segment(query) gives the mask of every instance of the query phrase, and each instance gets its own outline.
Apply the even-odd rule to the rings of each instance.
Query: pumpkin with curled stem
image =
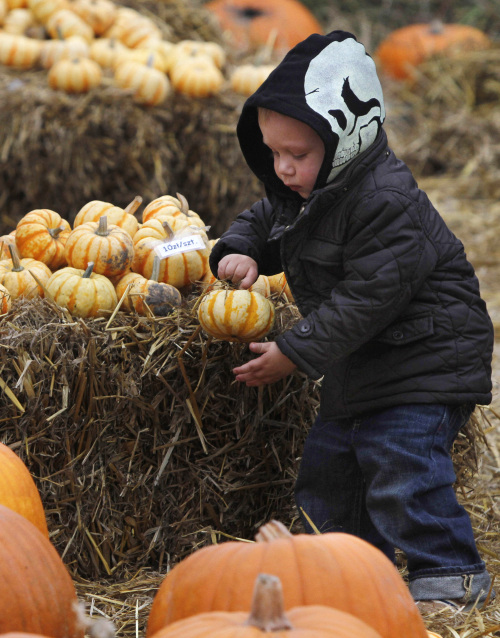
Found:
[[[74,268],[85,269],[90,262],[94,263],[94,273],[104,275],[108,277],[116,277],[125,273],[131,265],[134,253],[134,247],[132,238],[128,232],[124,229],[112,224],[108,225],[106,216],[100,216],[99,221],[83,223],[74,228],[66,241],[65,254],[68,264]]]
[[[179,290],[173,286],[158,281],[160,262],[160,258],[155,255],[153,266],[153,270],[149,280],[138,273],[130,272],[120,279],[115,286],[117,295],[119,300],[123,297],[122,307],[129,312],[135,311],[141,315],[147,315],[151,313],[156,316],[166,316],[171,313],[174,308],[180,306],[182,302],[182,296]]]
[[[252,584],[261,571],[280,577],[283,587],[284,605],[286,610],[303,605],[326,605],[353,615],[372,627],[383,638],[398,636],[409,638],[428,638],[422,618],[406,584],[393,563],[377,548],[354,535],[337,532],[318,534],[291,534],[284,525],[276,521],[271,521],[259,529],[255,543],[230,541],[201,548],[180,561],[167,573],[155,595],[148,619],[146,638],[150,638],[163,627],[178,620],[206,611],[244,611],[250,608],[252,597]],[[209,585],[217,581],[216,591]]]
[[[444,24],[438,20],[427,23],[418,23],[406,26],[391,32],[379,45],[374,53],[374,59],[384,72],[395,79],[402,80],[412,80],[415,75],[415,68],[431,57],[437,55],[451,55],[457,52],[463,51],[488,49],[491,45],[491,41],[487,35],[479,29],[470,25],[454,24]]]
[[[11,254],[11,259],[0,261],[0,283],[8,290],[12,300],[22,297],[27,298],[44,297],[44,286],[52,274],[50,268],[44,263],[29,257],[20,259],[16,246],[9,246],[9,250]]]
[[[67,309],[72,315],[84,318],[100,316],[108,312],[112,312],[118,303],[116,292],[112,283],[107,277],[93,272],[94,263],[90,262],[85,270],[68,266],[53,273],[46,285],[47,292],[57,305]]]
[[[229,290],[213,290],[203,297],[198,307],[198,318],[201,326],[206,333],[212,336],[226,341],[243,342],[258,341],[266,336],[274,325],[275,313],[274,303],[259,293],[246,290]]]
[[[65,565],[51,541],[32,523],[22,515],[6,506],[0,504],[0,634],[11,632],[21,632],[32,633],[53,638],[84,638],[84,628],[81,624],[77,612],[78,600],[72,579]]]
[[[49,534],[43,505],[40,494],[28,468],[19,456],[8,446],[0,442],[0,503],[19,513],[36,526],[45,537],[49,538]],[[1,305],[1,289],[0,291],[0,307]]]
[[[285,611],[281,581],[276,575],[260,573],[255,580],[251,605],[249,612],[245,611],[212,612],[200,613],[166,626],[155,634],[156,638],[263,638],[271,636],[277,638],[381,638],[380,634],[367,624],[350,614],[329,607],[317,605],[305,605]]]
[[[53,271],[67,264],[65,256],[65,244],[71,231],[71,224],[55,211],[48,209],[36,209],[27,213],[21,218],[16,227],[15,242],[19,253],[22,258],[29,257],[44,263]]]
[[[125,209],[123,209],[108,202],[97,200],[93,200],[84,205],[76,215],[73,221],[73,228],[88,222],[98,222],[101,217],[106,216],[108,224],[115,225],[127,231],[133,239],[139,227],[139,220],[133,215],[142,202],[142,197],[136,196]]]

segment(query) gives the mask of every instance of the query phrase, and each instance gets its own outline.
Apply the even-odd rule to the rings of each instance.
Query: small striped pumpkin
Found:
[[[246,290],[213,290],[203,298],[198,308],[198,319],[204,331],[214,337],[227,341],[242,342],[257,341],[265,337],[274,325],[275,311],[273,303],[258,292],[253,292]]]
[[[64,252],[65,248],[65,243],[71,231],[71,227],[68,221],[62,218],[60,214],[50,209],[36,209],[23,216],[16,226],[15,242],[21,258],[29,257],[45,263],[52,271],[67,264]]]
[[[48,82],[50,87],[56,90],[62,90],[68,93],[85,93],[101,84],[102,78],[102,69],[97,63],[89,58],[81,57],[76,57],[68,59],[61,59],[54,63],[48,74]]]

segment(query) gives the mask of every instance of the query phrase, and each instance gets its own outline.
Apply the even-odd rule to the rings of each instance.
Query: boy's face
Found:
[[[292,190],[297,192],[305,199],[309,196],[313,189],[324,158],[325,151],[323,142],[317,133],[306,124],[300,121],[273,111],[266,111],[263,113],[259,112],[259,125],[262,132],[264,144],[270,148],[274,159],[274,170],[281,181]]]

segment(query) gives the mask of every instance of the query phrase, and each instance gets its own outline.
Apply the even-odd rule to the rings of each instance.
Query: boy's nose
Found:
[[[279,167],[279,174],[284,175],[292,175],[294,172],[293,164],[290,162],[286,160],[280,160]]]

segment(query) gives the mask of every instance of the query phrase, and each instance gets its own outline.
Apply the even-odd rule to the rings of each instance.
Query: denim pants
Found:
[[[455,475],[449,451],[460,428],[468,421],[474,405],[450,406],[435,404],[413,404],[397,406],[357,418],[341,418],[327,422],[318,417],[306,440],[295,491],[296,502],[307,532],[314,532],[303,513],[304,511],[320,532],[339,531],[356,535],[376,546],[394,562],[396,547],[406,554],[411,593],[416,600],[452,598],[466,601],[486,598],[490,584],[490,578],[478,553],[469,516],[457,500],[453,486]]]

